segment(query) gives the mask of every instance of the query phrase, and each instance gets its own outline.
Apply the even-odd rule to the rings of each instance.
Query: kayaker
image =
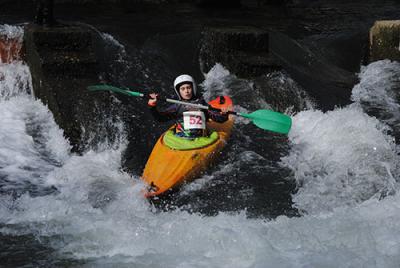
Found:
[[[180,104],[175,104],[171,105],[165,109],[161,110],[157,107],[157,102],[159,94],[155,93],[151,93],[148,102],[151,112],[155,119],[160,122],[164,122],[172,120],[176,120],[175,131],[175,135],[185,138],[191,139],[202,136],[208,136],[206,128],[206,122],[209,118],[218,123],[222,123],[228,120],[228,115],[226,110],[219,111],[205,110],[201,110]],[[192,103],[207,105],[203,98],[197,94],[197,87],[194,79],[190,75],[184,74],[177,77],[174,82],[174,88],[179,100],[186,101]]]

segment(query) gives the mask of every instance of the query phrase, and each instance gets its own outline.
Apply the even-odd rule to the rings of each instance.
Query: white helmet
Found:
[[[179,99],[181,99],[180,93],[179,92],[179,88],[182,84],[186,83],[190,83],[192,85],[193,93],[193,97],[197,96],[197,87],[195,81],[192,76],[185,74],[181,75],[179,75],[174,81],[174,87],[175,91],[178,96]]]

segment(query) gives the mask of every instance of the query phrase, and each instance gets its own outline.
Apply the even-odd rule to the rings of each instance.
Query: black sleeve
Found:
[[[171,120],[175,120],[177,117],[177,107],[176,105],[172,105],[170,106],[164,110],[161,110],[161,111],[156,107],[158,106],[152,107],[150,107],[150,111],[154,118],[159,122],[166,122]]]
[[[219,123],[222,123],[228,120],[229,117],[228,114],[222,114],[218,111],[216,111],[208,109],[206,112],[206,116],[212,120]],[[203,100],[202,99],[202,104],[208,106],[208,103]]]
[[[228,120],[228,114],[222,114],[219,112],[218,111],[208,110],[208,117],[214,121],[220,123],[222,123]]]

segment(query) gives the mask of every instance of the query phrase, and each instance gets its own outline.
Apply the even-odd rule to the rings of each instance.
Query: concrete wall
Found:
[[[83,131],[95,133],[99,131],[92,125],[96,120],[96,105],[103,106],[109,105],[109,98],[104,94],[92,94],[87,90],[87,86],[99,83],[99,64],[95,49],[95,34],[88,27],[77,25],[72,25],[54,28],[42,27],[32,24],[25,26],[24,45],[26,52],[25,59],[30,68],[32,80],[34,95],[47,105],[53,114],[56,122],[64,131],[65,135],[69,140],[75,152],[80,152],[84,143]]]
[[[385,59],[395,60],[400,61],[400,20],[388,20],[386,21],[376,21],[370,31],[369,56],[369,62]]]

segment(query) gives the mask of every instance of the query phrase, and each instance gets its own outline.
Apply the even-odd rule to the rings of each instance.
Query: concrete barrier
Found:
[[[369,53],[369,62],[378,61],[378,60],[387,59],[400,61],[400,20],[388,20],[386,21],[376,21],[373,26],[370,30]]]
[[[80,152],[83,148],[83,129],[90,132],[96,133],[97,129],[92,128],[93,122],[96,121],[96,112],[95,103],[97,99],[101,103],[108,103],[105,94],[90,94],[86,88],[87,86],[99,83],[98,80],[99,66],[94,46],[94,34],[91,29],[85,26],[75,25],[66,25],[63,27],[43,27],[33,24],[25,25],[24,43],[25,53],[24,58],[30,68],[34,93],[35,97],[39,99],[46,105],[53,114],[56,122],[64,131],[65,136],[69,139],[74,152]]]
[[[212,28],[205,29],[201,42],[200,55],[201,68],[204,73],[208,72],[216,63],[220,63],[232,72],[240,77],[253,77],[265,74],[272,71],[281,69],[274,57],[269,54],[269,35],[266,31],[252,27],[238,27]]]

